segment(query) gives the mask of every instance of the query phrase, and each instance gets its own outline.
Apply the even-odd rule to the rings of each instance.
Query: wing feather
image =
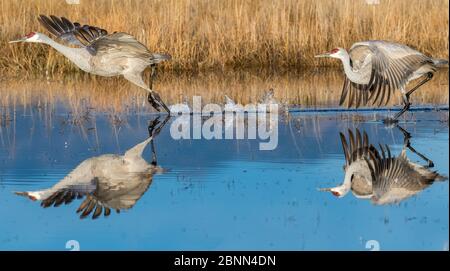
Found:
[[[94,26],[85,25],[81,26],[80,23],[76,22],[72,23],[71,21],[64,17],[59,18],[59,17],[50,14],[50,18],[44,15],[39,15],[38,20],[42,26],[46,28],[50,33],[54,35],[58,38],[70,44],[75,45],[81,47],[87,47],[97,40],[104,37],[108,35],[108,32],[104,29],[99,28]]]
[[[389,146],[379,144],[380,151],[374,148],[370,150],[367,160],[372,162],[369,166],[372,175],[374,176],[372,184],[373,190],[373,201],[378,204],[384,204],[395,203],[405,199],[423,190],[435,181],[440,175],[435,172],[427,170],[426,174],[420,174],[418,171],[414,170],[406,158],[402,156],[396,157],[392,155]]]
[[[370,73],[370,76],[367,84],[357,84],[346,78],[344,84],[341,95],[340,104],[341,106],[348,96],[348,108],[354,105],[358,108],[361,104],[365,105],[370,101],[374,104],[378,104],[378,106],[389,103],[394,91],[398,89],[404,89],[409,79],[417,69],[426,64],[430,64],[431,67],[434,67],[432,59],[413,49],[405,45],[383,41],[368,41],[354,44],[349,51],[353,70],[361,73],[362,77]]]

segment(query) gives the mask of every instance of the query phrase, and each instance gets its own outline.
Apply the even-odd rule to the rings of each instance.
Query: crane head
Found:
[[[41,38],[40,40],[41,35],[40,33],[32,32],[29,33],[21,38],[17,40],[10,41],[9,43],[26,42],[41,42]]]
[[[334,196],[340,198],[346,195],[347,191],[344,191],[346,190],[342,188],[344,187],[336,187],[332,188],[321,188],[317,190],[324,192],[329,192]]]
[[[315,56],[316,58],[325,57],[340,58],[343,53],[346,50],[342,48],[335,48],[330,51],[322,54],[320,54]]]
[[[339,186],[338,186],[331,188],[322,188],[318,190],[320,191],[329,192],[334,196],[340,198],[344,197],[351,189],[351,187],[354,175],[352,172],[348,171],[347,171],[345,175],[344,182]]]
[[[36,201],[37,199],[38,198],[34,195],[32,194],[34,193],[24,192],[15,192],[16,195],[23,196],[27,197],[33,201]]]

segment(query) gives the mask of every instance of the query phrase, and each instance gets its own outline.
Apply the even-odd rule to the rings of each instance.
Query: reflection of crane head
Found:
[[[334,196],[340,198],[344,197],[348,192],[350,189],[350,187],[347,188],[345,185],[340,185],[342,186],[339,186],[331,188],[322,188],[318,190],[320,191],[324,191],[329,192]]]
[[[41,194],[40,196],[39,192],[15,192],[16,195],[27,197],[31,200],[34,201],[41,199]]]

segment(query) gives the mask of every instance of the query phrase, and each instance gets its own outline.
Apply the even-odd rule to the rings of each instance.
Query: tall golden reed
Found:
[[[8,41],[32,31],[44,31],[36,19],[38,14],[64,16],[73,20],[102,27],[111,31],[123,31],[133,34],[153,51],[170,53],[174,60],[165,65],[165,69],[194,71],[212,69],[258,67],[269,67],[279,69],[326,65],[336,65],[335,61],[319,61],[313,58],[314,55],[337,46],[348,48],[355,41],[374,39],[381,39],[395,41],[410,45],[427,54],[448,59],[448,12],[449,0],[382,0],[380,5],[370,6],[363,0],[155,0],[97,0],[93,1],[81,0],[79,5],[69,5],[63,0],[0,0],[0,69],[2,73],[40,74],[44,73],[55,74],[76,70],[69,62],[46,46],[34,44],[20,45],[9,45]]]

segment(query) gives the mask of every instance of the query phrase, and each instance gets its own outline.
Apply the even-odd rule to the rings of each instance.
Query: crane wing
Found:
[[[358,160],[364,160],[364,156],[365,157],[369,156],[369,151],[375,149],[371,143],[369,146],[369,141],[367,133],[364,131],[362,136],[358,128],[356,131],[356,137],[353,133],[349,128],[348,132],[348,136],[349,140],[347,140],[343,133],[340,133],[341,142],[346,162],[345,167],[349,166],[349,165]]]
[[[389,102],[391,95],[396,89],[404,89],[408,81],[415,71],[425,64],[430,64],[433,68],[433,63],[430,58],[415,50],[407,46],[395,43],[383,41],[369,41],[354,44],[352,47],[364,46],[371,51],[370,65],[371,67],[371,73],[369,82],[366,86],[366,90],[370,92],[369,100],[374,104],[378,102],[378,107]]]
[[[78,22],[72,22],[64,17],[59,18],[50,14],[50,18],[44,15],[40,15],[38,19],[42,26],[44,26],[47,30],[58,38],[70,44],[75,45],[81,47],[88,47],[92,43],[97,40],[108,35],[107,31],[98,27],[86,25],[81,26]]]
[[[378,102],[378,106],[388,103],[393,92],[397,89],[404,89],[409,79],[416,70],[427,63],[434,67],[433,62],[430,58],[415,50],[405,45],[384,41],[367,41],[354,44],[349,51],[351,61],[352,69],[360,73],[362,78],[367,78],[368,84],[357,84],[351,81],[346,77],[341,94],[340,105],[342,105],[348,96],[348,107],[355,105],[357,109],[361,104],[366,104],[370,99],[374,105]]]
[[[369,91],[368,85],[362,84],[358,84],[353,82],[347,78],[344,78],[344,83],[341,94],[339,105],[343,105],[348,95],[348,103],[347,105],[350,109],[354,104],[357,109],[361,104],[366,105],[369,99],[370,89]],[[353,70],[358,72],[362,75],[360,76],[369,78],[371,70],[371,51],[365,46],[354,46],[349,50],[350,62]]]
[[[392,156],[389,147],[380,145],[381,155],[379,154],[378,150],[374,149],[370,151],[370,156],[365,158],[373,162],[369,166],[372,176],[373,184],[372,182],[374,201],[379,204],[387,204],[401,201],[421,191],[430,185],[439,175],[435,172],[430,171],[429,174],[425,175],[420,174],[411,167],[406,157],[402,155],[398,157]]]
[[[92,42],[89,46],[96,54],[106,54],[112,58],[131,58],[135,57],[143,59],[150,59],[154,57],[149,51],[146,46],[139,42],[132,36],[128,34],[121,32],[117,32],[100,39],[98,39]]]
[[[109,216],[111,212],[110,208],[104,204],[102,202],[97,196],[99,188],[99,179],[95,177],[88,183],[80,185],[70,185],[62,188],[58,190],[53,193],[48,197],[41,202],[41,206],[45,208],[52,206],[57,207],[63,204],[69,204],[76,199],[80,199],[84,198],[84,200],[79,206],[76,213],[81,213],[79,218],[84,218],[93,213],[92,218],[95,219],[104,213],[104,216]]]
[[[85,183],[65,186],[55,191],[48,197],[42,200],[41,206],[45,208],[52,206],[57,207],[64,203],[65,204],[69,204],[74,200],[83,198],[84,196],[94,192],[97,186],[97,179],[95,178],[89,182]]]

